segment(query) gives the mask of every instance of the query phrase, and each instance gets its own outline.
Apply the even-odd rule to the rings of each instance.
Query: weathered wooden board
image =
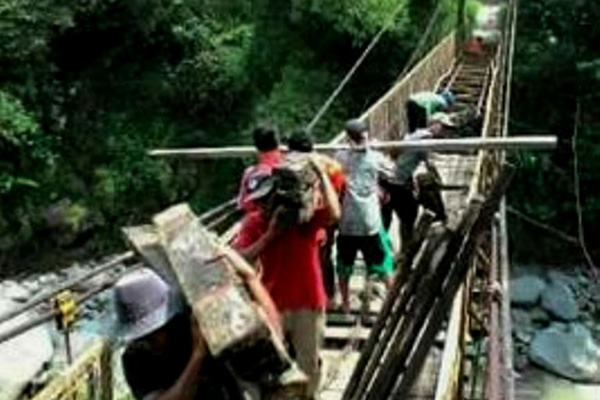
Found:
[[[252,297],[236,271],[242,268],[251,268],[246,265],[238,267],[232,263],[246,263],[241,257],[224,257],[226,252],[215,236],[202,226],[198,218],[187,205],[181,203],[154,216],[154,225],[128,228],[124,231],[130,243],[150,265],[163,272],[169,282],[176,281],[192,310],[211,354],[226,361],[242,377],[249,379],[260,379],[267,374],[276,376],[290,366],[291,361],[280,338],[262,310]]]
[[[160,241],[160,238],[156,229],[153,225],[142,225],[140,226],[126,227],[122,229],[127,241],[143,259],[147,265],[160,275],[172,287],[176,287],[179,291],[179,283],[170,266],[168,258]]]

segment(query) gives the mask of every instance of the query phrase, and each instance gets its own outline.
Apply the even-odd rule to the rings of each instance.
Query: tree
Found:
[[[571,146],[575,125],[580,130],[578,143],[582,183],[582,197],[584,201],[585,227],[590,247],[595,248],[594,241],[598,234],[597,220],[599,216],[600,198],[594,189],[600,181],[597,172],[600,165],[596,149],[599,108],[593,97],[600,81],[594,64],[597,58],[596,39],[600,33],[596,21],[600,16],[600,7],[596,2],[580,0],[574,2],[561,0],[546,0],[538,2],[520,2],[518,34],[516,51],[511,126],[512,132],[549,132],[559,136],[559,148],[553,155],[524,153],[517,159],[522,168],[513,187],[511,200],[517,207],[540,220],[558,228],[573,236],[577,236],[577,228],[573,182],[573,162]],[[547,252],[549,261],[559,261],[572,258],[579,259],[579,252],[565,251],[562,243],[552,242]],[[519,256],[528,258],[527,249],[520,248],[518,244],[527,242],[521,239],[527,232],[517,228],[515,244]],[[581,113],[576,115],[577,103],[581,105]]]

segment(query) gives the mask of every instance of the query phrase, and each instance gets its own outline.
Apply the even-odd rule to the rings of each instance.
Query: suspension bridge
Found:
[[[361,116],[381,149],[392,147],[406,151],[427,150],[448,189],[442,193],[449,217],[446,227],[434,227],[425,212],[417,223],[415,244],[398,269],[404,272],[384,299],[372,298],[372,284],[359,275],[351,283],[353,296],[361,299],[353,310],[355,318],[345,319],[332,314],[328,318],[323,356],[326,368],[321,394],[322,399],[364,400],[383,399],[482,399],[497,400],[530,399],[515,388],[513,379],[507,231],[505,195],[514,168],[506,162],[506,152],[516,148],[552,148],[557,144],[554,137],[508,137],[510,85],[518,1],[507,0],[504,4],[504,19],[499,27],[500,41],[480,53],[465,50],[463,33],[453,33],[444,38],[425,55]],[[412,92],[447,88],[457,95],[457,104],[475,110],[482,120],[467,137],[410,144],[400,142],[408,127],[404,107]],[[75,317],[74,306],[112,285],[110,281],[87,293],[73,295],[69,289],[79,283],[105,273],[124,261],[133,269],[140,264],[135,252],[127,251],[85,275],[40,294],[23,305],[0,316],[0,324],[48,302],[55,305],[34,319],[0,333],[0,344],[35,326],[58,318],[66,328]],[[36,396],[40,400],[55,400],[91,395],[107,400],[112,398],[110,348],[102,341],[78,357],[63,375],[51,383]],[[201,215],[201,222],[219,235],[223,242],[230,242],[239,228],[239,214],[233,199]],[[149,152],[153,156],[199,159],[216,156],[212,149],[167,149]],[[251,154],[252,148],[235,146],[219,150],[220,157],[233,157]],[[329,143],[315,146],[317,151],[333,151],[345,146],[343,132]],[[68,342],[68,327],[64,336]]]

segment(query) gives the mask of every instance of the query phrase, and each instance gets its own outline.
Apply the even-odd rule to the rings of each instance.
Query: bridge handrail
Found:
[[[0,324],[14,318],[19,315],[41,304],[50,300],[59,293],[81,283],[120,266],[123,262],[131,260],[135,257],[135,253],[132,251],[127,251],[114,256],[113,256],[111,260],[82,275],[66,281],[59,285],[47,291],[42,292],[25,303],[0,315]]]
[[[91,346],[70,366],[66,370],[53,380],[32,399],[35,400],[84,400],[88,399],[107,400],[113,400],[112,375],[112,352],[109,343],[103,339],[97,341]]]

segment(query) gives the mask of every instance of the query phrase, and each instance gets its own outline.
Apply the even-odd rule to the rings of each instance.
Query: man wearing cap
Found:
[[[392,283],[393,268],[390,263],[385,263],[385,250],[380,233],[382,229],[381,210],[379,195],[379,180],[391,175],[393,166],[382,154],[369,148],[368,128],[366,123],[358,119],[352,119],[347,122],[345,127],[348,141],[352,148],[338,152],[335,156],[343,166],[346,177],[346,184],[342,199],[342,214],[339,225],[339,233],[337,241],[337,270],[343,310],[348,313],[350,309],[349,290],[349,284],[358,250],[362,253],[366,264],[368,273],[384,279],[386,286],[390,287]]]
[[[418,212],[419,203],[434,213],[436,220],[444,222],[446,218],[445,208],[441,197],[439,176],[433,166],[429,161],[427,152],[407,152],[398,154],[396,158],[395,173],[393,179],[386,184],[386,189],[390,196],[390,206],[396,213],[401,222],[401,239],[403,251],[407,249],[412,239],[414,225]],[[455,126],[446,113],[435,113],[429,119],[428,126],[423,129],[419,129],[405,136],[402,140],[411,141],[439,138],[443,136],[444,128]],[[384,218],[388,221],[392,218]]]
[[[446,112],[455,102],[455,96],[450,90],[445,89],[438,93],[426,91],[419,92],[412,94],[407,102],[406,107],[408,126],[408,132],[412,133],[419,129],[424,128],[427,126],[429,118],[434,114],[438,112]]]
[[[243,399],[243,391],[234,376],[220,363],[210,356],[205,343],[189,310],[181,309],[182,302],[178,301],[169,287],[156,273],[146,267],[127,274],[115,284],[115,301],[118,319],[121,327],[121,336],[126,342],[126,348],[122,357],[123,366],[126,379],[135,398],[139,400],[172,400]]]
[[[258,163],[247,168],[244,173],[241,183],[237,201],[238,208],[246,212],[252,211],[256,209],[249,197],[261,181],[272,174],[273,168],[280,164],[283,159],[279,146],[279,141],[277,132],[274,128],[262,126],[256,128],[252,133],[254,145],[257,151]]]
[[[340,211],[336,193],[325,173],[318,166],[313,159],[312,162],[318,177],[323,201],[322,207],[316,210],[312,218],[307,222],[286,227],[282,227],[278,219],[282,207],[274,204],[274,185],[272,180],[263,180],[251,197],[260,210],[246,214],[234,245],[237,250],[249,260],[259,258],[262,268],[262,280],[282,315],[284,332],[288,336],[299,367],[309,376],[309,384],[306,396],[311,399],[315,396],[320,378],[320,368],[319,355],[324,327],[324,313],[327,303],[319,257],[319,233],[339,218]]]

